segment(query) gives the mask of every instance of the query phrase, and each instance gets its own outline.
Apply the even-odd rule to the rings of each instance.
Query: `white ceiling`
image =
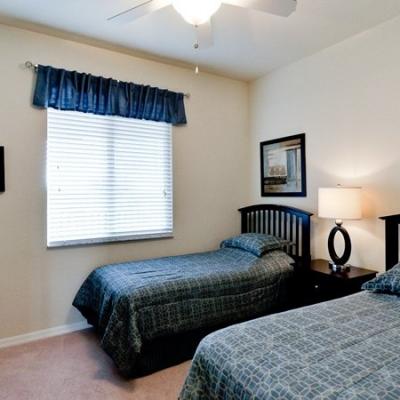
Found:
[[[216,72],[246,80],[254,79],[276,68],[302,58],[392,18],[400,14],[400,0],[298,0],[297,11],[288,18],[282,18],[254,11],[223,5],[213,18],[214,28],[214,47],[197,51],[192,48],[195,38],[194,29],[181,18],[171,6],[129,24],[117,24],[106,21],[107,17],[133,6],[137,0],[33,0],[0,0],[0,15],[7,18],[15,18],[74,33],[181,62],[199,65]]]

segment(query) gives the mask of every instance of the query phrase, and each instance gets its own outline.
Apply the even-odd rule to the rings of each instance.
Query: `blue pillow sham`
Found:
[[[245,234],[241,234],[237,236],[232,237],[221,242],[220,247],[223,248],[236,248],[244,250],[250,252],[255,255],[259,257],[270,251],[280,249],[290,244],[290,241],[284,240],[272,235],[252,233],[247,233]]]
[[[398,264],[390,270],[363,284],[362,289],[377,293],[383,293],[400,295],[400,264]]]

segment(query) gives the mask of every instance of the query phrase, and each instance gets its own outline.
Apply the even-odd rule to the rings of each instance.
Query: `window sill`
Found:
[[[48,249],[68,247],[81,246],[116,243],[125,242],[135,241],[148,240],[169,239],[174,237],[172,232],[166,233],[148,234],[138,235],[120,236],[104,238],[86,239],[75,240],[61,241],[56,241],[48,243],[47,246]]]

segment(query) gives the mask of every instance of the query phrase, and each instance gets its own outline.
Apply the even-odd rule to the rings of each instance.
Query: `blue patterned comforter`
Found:
[[[273,251],[260,258],[248,252],[237,249],[225,248],[210,252],[110,265],[99,268],[92,272],[83,284],[75,298],[73,305],[80,310],[90,323],[97,327],[102,336],[102,347],[113,359],[120,372],[127,376],[135,374],[135,362],[140,355],[143,342],[162,337],[206,327],[211,327],[260,316],[280,305],[283,300],[289,279],[292,275],[291,258],[281,251]]]
[[[207,336],[199,345],[180,397],[181,400],[214,400],[218,399],[253,400],[281,399],[290,400],[300,399],[392,400],[400,399],[400,299],[396,296],[363,292],[352,296],[254,320],[226,328]]]

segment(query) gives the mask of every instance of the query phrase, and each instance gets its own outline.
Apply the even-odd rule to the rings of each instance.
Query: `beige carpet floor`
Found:
[[[119,377],[110,358],[100,349],[97,337],[91,329],[69,334],[0,350],[0,399],[15,400],[109,400],[123,400],[127,399],[140,400],[176,400],[190,366],[190,361],[139,379],[127,381]]]

